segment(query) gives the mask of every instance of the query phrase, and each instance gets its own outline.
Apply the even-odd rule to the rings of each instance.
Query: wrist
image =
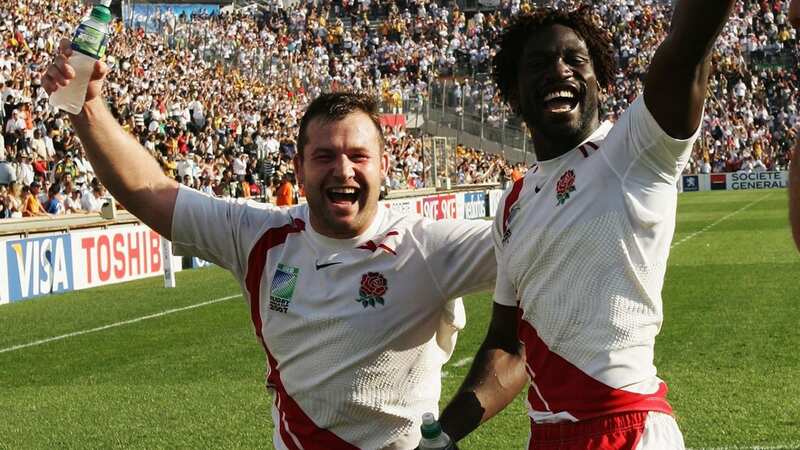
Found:
[[[104,100],[100,97],[96,97],[85,102],[81,111],[76,115],[70,115],[71,120],[74,122],[88,123],[102,111],[105,107]]]

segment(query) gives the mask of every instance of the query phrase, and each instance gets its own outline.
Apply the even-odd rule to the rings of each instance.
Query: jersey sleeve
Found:
[[[196,256],[229,270],[240,276],[244,273],[247,262],[248,246],[254,243],[258,229],[264,224],[266,211],[241,201],[212,197],[184,186],[180,186],[173,215],[172,232],[173,254],[185,256]]]
[[[516,291],[507,275],[507,258],[503,258],[503,253],[504,247],[503,243],[505,214],[504,208],[499,208],[494,220],[492,228],[492,239],[495,250],[497,270],[497,274],[494,291],[494,302],[506,306],[517,306]],[[510,191],[507,190],[500,199],[500,205],[506,205]]]
[[[642,185],[650,185],[657,183],[674,184],[682,172],[689,160],[693,146],[700,132],[700,126],[692,136],[686,139],[674,139],[662,129],[645,104],[644,98],[640,95],[632,104],[610,131],[603,145],[603,154],[618,177],[626,183],[636,183]]]
[[[444,300],[448,300],[468,294],[490,289],[496,275],[496,268],[493,245],[491,239],[491,222],[484,220],[447,220],[435,221],[424,220],[423,227],[422,240],[426,257],[426,261],[442,293]]]

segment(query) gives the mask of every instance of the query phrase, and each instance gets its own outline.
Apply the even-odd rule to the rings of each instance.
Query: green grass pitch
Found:
[[[270,400],[264,388],[265,357],[252,332],[248,310],[241,297],[163,315],[152,315],[240,293],[236,281],[223,270],[212,268],[178,273],[178,289],[166,290],[158,278],[54,296],[0,307],[0,449],[51,448],[271,448]],[[664,292],[665,324],[655,346],[658,374],[670,384],[669,396],[689,448],[800,448],[800,259],[790,240],[785,191],[767,191],[681,194],[676,232]],[[468,325],[460,337],[457,350],[445,369],[443,399],[449,399],[468,370],[468,359],[483,340],[492,301],[488,293],[467,298]],[[527,436],[528,426],[521,395],[509,408],[463,441],[463,449],[522,449]],[[10,351],[3,349],[126,321],[130,323]]]

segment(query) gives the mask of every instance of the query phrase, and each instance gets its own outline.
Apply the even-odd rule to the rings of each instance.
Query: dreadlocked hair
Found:
[[[612,36],[593,20],[589,6],[584,6],[570,12],[548,8],[537,9],[529,13],[520,14],[512,18],[500,37],[499,48],[493,60],[493,71],[492,76],[504,101],[518,113],[518,71],[524,49],[529,37],[545,27],[559,24],[570,28],[586,42],[596,76],[601,87],[608,89],[612,87],[612,82],[617,72]]]

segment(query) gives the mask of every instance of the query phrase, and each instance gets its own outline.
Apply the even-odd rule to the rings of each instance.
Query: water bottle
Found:
[[[441,426],[432,413],[425,413],[422,417],[422,423],[421,428],[422,438],[418,447],[419,450],[452,450],[454,447],[450,438],[444,431],[443,433]]]
[[[71,46],[73,52],[68,61],[69,65],[75,70],[76,76],[68,85],[57,90],[50,96],[49,101],[51,105],[72,114],[78,114],[82,110],[90,78],[96,61],[102,58],[106,52],[109,26],[112,17],[109,7],[111,0],[101,0],[101,2],[93,7],[91,14],[83,19],[74,34]]]

